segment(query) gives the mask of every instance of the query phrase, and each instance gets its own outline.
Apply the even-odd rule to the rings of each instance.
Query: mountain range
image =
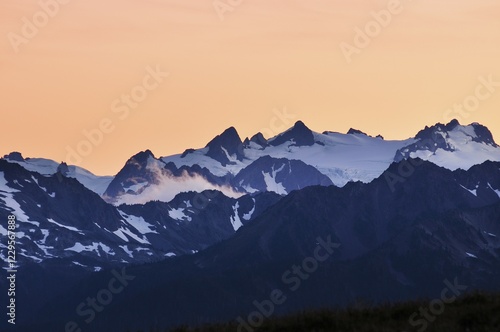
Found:
[[[352,129],[346,134],[331,132],[315,133],[300,121],[286,131],[266,140],[261,133],[242,140],[232,126],[200,149],[189,149],[178,155],[157,158],[149,149],[132,156],[115,176],[97,176],[80,167],[38,158],[25,158],[16,151],[0,159],[0,218],[5,221],[11,213],[17,217],[17,251],[19,278],[20,323],[28,330],[60,331],[68,321],[77,322],[83,331],[102,331],[173,326],[245,318],[255,309],[254,302],[265,300],[274,289],[281,289],[290,299],[275,309],[278,314],[313,308],[344,306],[361,299],[377,302],[402,300],[435,295],[442,289],[443,280],[456,278],[470,289],[500,290],[500,148],[487,128],[479,124],[462,125],[455,121],[424,128],[412,138],[399,141],[389,141]],[[112,273],[124,268],[135,279],[89,324],[74,310],[80,302],[106,285]],[[306,261],[324,243],[334,244],[328,258],[305,277],[283,277],[291,267]],[[6,261],[6,228],[0,225],[0,256]]]

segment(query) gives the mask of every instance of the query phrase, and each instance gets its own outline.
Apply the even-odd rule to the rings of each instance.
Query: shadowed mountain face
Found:
[[[237,319],[257,310],[253,302],[268,300],[273,289],[280,289],[288,299],[275,308],[274,314],[328,306],[344,306],[361,299],[377,302],[400,300],[426,296],[438,297],[446,280],[464,285],[469,289],[500,290],[500,222],[500,163],[488,162],[466,171],[451,171],[421,160],[412,160],[392,164],[386,172],[369,184],[351,183],[342,188],[315,186],[295,191],[266,208],[251,222],[238,229],[235,235],[196,254],[126,269],[127,273],[135,277],[127,288],[91,325],[93,331],[105,331],[111,329],[130,329],[173,326],[186,322],[193,324],[209,321]],[[82,325],[82,319],[73,310],[80,301],[108,283],[110,271],[103,271],[78,282],[71,282],[71,297],[63,301],[49,298],[38,322],[74,319]],[[127,207],[125,212],[141,214],[147,221],[156,219],[155,207]],[[403,176],[405,180],[389,186],[389,174]],[[248,211],[252,199],[246,198],[246,202],[241,201],[241,210]],[[401,172],[407,163],[414,165],[411,174]],[[35,285],[43,280],[28,280]],[[325,259],[319,262],[315,253]]]
[[[333,185],[332,181],[325,175],[321,173],[313,167],[304,163],[299,160],[289,160],[284,158],[278,159],[267,156],[258,159],[244,169],[240,171],[233,181],[236,187],[243,191],[258,192],[263,192],[270,191],[285,195],[291,191],[301,189],[313,185],[321,185],[326,186]]]
[[[217,161],[223,166],[231,163],[230,157],[232,157],[240,161],[242,160],[244,156],[242,152],[242,142],[235,128],[231,127],[227,129],[221,134],[217,136],[211,141],[207,144],[206,148],[208,148],[207,156],[208,156]]]
[[[298,121],[292,128],[285,132],[275,137],[274,139],[270,140],[269,144],[273,146],[278,146],[287,143],[297,146],[312,146],[315,142],[313,133],[302,121]]]
[[[192,253],[204,249],[233,235],[241,226],[254,219],[268,207],[278,201],[282,197],[273,193],[263,193],[252,196],[244,196],[237,199],[229,198],[217,191],[193,192],[179,194],[169,203],[153,201],[143,205],[124,205],[117,207],[107,203],[100,197],[72,178],[67,178],[59,173],[51,177],[46,177],[34,172],[30,172],[19,165],[0,160],[0,216],[7,220],[8,214],[14,214],[18,220],[17,239],[19,246],[17,261],[20,265],[64,259],[65,265],[73,265],[93,271],[134,263],[143,263],[161,260],[167,257]],[[0,230],[2,238],[6,236],[6,230],[3,226]],[[1,257],[6,259],[5,254],[0,252]]]

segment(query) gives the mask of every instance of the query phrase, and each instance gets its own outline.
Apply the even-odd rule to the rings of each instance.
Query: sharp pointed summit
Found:
[[[300,146],[312,146],[315,142],[313,132],[300,120],[295,123],[293,127],[281,134],[280,134],[273,139],[269,141],[269,144],[273,146],[278,146],[286,142],[290,142],[291,145]]]
[[[236,160],[242,160],[244,156],[242,150],[242,143],[241,139],[239,135],[234,127],[230,127],[221,134],[217,136],[209,142],[206,146],[208,149],[207,156],[208,156],[220,162],[224,166],[230,164]]]
[[[116,198],[126,193],[132,193],[136,194],[141,192],[146,187],[153,183],[157,183],[157,173],[155,168],[163,168],[165,164],[161,161],[156,159],[153,153],[149,149],[138,153],[129,159],[124,166],[116,175],[110,183],[103,196],[108,202],[113,202]]]

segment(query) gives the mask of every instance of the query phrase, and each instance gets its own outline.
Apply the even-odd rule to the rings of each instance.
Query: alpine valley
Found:
[[[444,283],[454,283],[468,290],[500,291],[500,150],[487,127],[477,123],[462,125],[454,119],[451,123],[427,126],[410,139],[389,141],[351,128],[346,134],[335,132],[314,133],[302,121],[272,138],[266,138],[260,133],[242,140],[233,126],[217,136],[203,148],[186,150],[181,154],[158,158],[148,149],[132,156],[115,176],[97,176],[80,167],[41,158],[27,158],[15,151],[0,159],[0,221],[16,216],[17,290],[17,329],[24,331],[133,331],[236,320],[246,320],[273,291],[279,290],[285,299],[273,308],[273,314],[279,315],[313,309],[345,307],[362,301],[381,303],[440,296]],[[95,306],[87,301],[112,285],[111,280],[120,281],[123,289]],[[0,223],[0,257],[7,262],[7,227]],[[319,251],[329,255],[312,268],[304,264]],[[4,263],[0,278],[1,289],[8,289],[7,270]],[[8,306],[3,293],[1,307]],[[240,331],[254,330],[245,324]]]

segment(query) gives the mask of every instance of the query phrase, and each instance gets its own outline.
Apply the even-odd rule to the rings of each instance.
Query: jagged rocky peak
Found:
[[[418,155],[419,151],[432,152],[433,154],[440,150],[449,152],[453,152],[457,150],[463,150],[463,146],[469,146],[476,143],[475,153],[469,156],[474,159],[482,151],[493,151],[490,149],[499,147],[494,141],[491,133],[488,128],[478,123],[474,123],[467,125],[461,125],[458,120],[454,119],[446,124],[438,123],[430,127],[426,126],[423,130],[419,131],[415,137],[418,141],[397,151],[394,160],[397,162],[403,159],[410,157],[412,153]]]
[[[224,166],[231,163],[230,157],[231,158],[235,157],[238,160],[242,160],[244,156],[243,149],[243,143],[239,135],[234,127],[230,127],[210,141],[206,146],[208,149],[207,156],[208,156],[220,162]]]
[[[120,195],[124,194],[132,186],[143,183],[145,186],[152,183],[156,183],[156,173],[147,166],[155,165],[155,164],[161,168],[165,166],[163,162],[157,160],[152,152],[149,150],[142,151],[131,157],[124,166],[116,175],[110,183],[103,196],[106,201],[111,203]]]
[[[482,125],[478,123],[472,123],[471,126],[473,127],[477,137],[476,139],[472,139],[478,142],[483,142],[490,145],[497,147],[499,147],[498,146],[494,140],[493,136],[491,132],[487,127]]]
[[[347,133],[348,134],[359,134],[363,135],[368,136],[366,133],[360,130],[352,128],[350,128]]]
[[[461,125],[457,119],[453,119],[447,124],[438,123],[430,127],[426,126],[423,130],[419,131],[415,137],[415,138],[424,140],[427,139],[431,139],[435,141],[444,139],[444,137],[448,137],[450,132],[457,130],[461,130],[464,134],[470,137],[474,142],[483,143],[494,146],[498,146],[495,142],[491,133],[488,128],[476,122],[472,123],[468,125]]]
[[[254,135],[250,138],[250,141],[255,143],[263,147],[264,147],[268,145],[268,141],[265,138],[261,132],[258,133]]]
[[[14,151],[4,156],[4,159],[21,162],[25,160],[20,152]]]
[[[218,135],[209,142],[206,147],[219,147],[230,148],[236,146],[237,146],[242,143],[241,139],[237,131],[234,127],[230,127],[227,129],[219,135]]]
[[[360,130],[354,128],[350,128],[347,133],[349,135],[363,135],[368,137],[372,137],[373,138],[374,136],[368,134]],[[384,138],[383,136],[379,134],[380,135],[375,136],[375,138],[378,138],[384,140]],[[327,131],[326,133],[328,133]]]
[[[432,126],[425,126],[425,128],[421,130],[416,134],[415,138],[420,139],[425,139],[434,138],[433,136],[438,132],[448,132],[453,130],[460,125],[459,121],[457,119],[453,119],[447,124],[438,123]]]
[[[148,159],[151,157],[155,159],[156,159],[153,153],[148,149],[144,151],[142,151],[140,152],[130,158],[127,162],[127,164],[132,163],[138,163],[140,164],[147,163]]]
[[[456,119],[452,119],[449,123],[445,125],[446,130],[452,130],[458,126],[460,126],[460,124],[458,120]]]
[[[294,125],[294,126],[283,133],[278,135],[274,139],[269,141],[269,144],[273,146],[278,146],[286,142],[292,143],[297,146],[312,146],[315,142],[313,133],[303,122],[299,120]]]
[[[62,162],[58,165],[57,169],[57,173],[58,173],[65,176],[69,173],[69,168],[66,162]]]

